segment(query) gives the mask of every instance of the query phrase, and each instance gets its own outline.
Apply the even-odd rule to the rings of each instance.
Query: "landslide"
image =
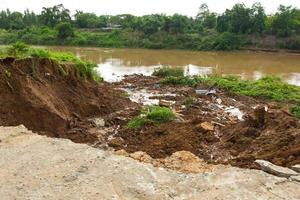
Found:
[[[88,133],[87,128],[90,122],[86,119],[109,114],[123,109],[131,104],[128,99],[122,97],[121,93],[108,84],[104,83],[97,84],[92,80],[81,78],[78,72],[72,63],[59,64],[58,62],[47,58],[28,58],[20,59],[10,58],[0,59],[0,125],[5,126],[13,126],[23,124],[29,129],[54,137],[58,137],[69,138],[75,142],[92,143],[98,140],[96,136]]]

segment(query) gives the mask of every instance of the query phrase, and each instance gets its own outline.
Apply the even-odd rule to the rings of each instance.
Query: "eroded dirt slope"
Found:
[[[21,59],[7,58],[0,61],[0,125],[10,126],[22,124],[32,130],[52,136],[68,138],[76,142],[92,143],[97,141],[97,136],[89,133],[88,130],[91,123],[87,121],[88,118],[106,115],[124,109],[133,105],[130,101],[122,96],[122,92],[116,90],[108,84],[102,83],[98,85],[94,82],[90,80],[85,80],[79,77],[72,64],[59,65],[54,61],[47,59],[33,59],[35,58]],[[64,75],[61,68],[69,74]]]

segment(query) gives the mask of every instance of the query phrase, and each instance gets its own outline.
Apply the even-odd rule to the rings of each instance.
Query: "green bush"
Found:
[[[174,119],[175,115],[170,108],[163,107],[157,106],[151,106],[143,109],[140,116],[134,118],[128,122],[127,127],[130,128],[136,129],[141,127],[147,123],[154,124],[158,124],[166,122],[168,122]]]
[[[16,57],[19,57],[25,55],[29,50],[29,46],[22,42],[16,42],[16,43],[12,45],[9,47],[8,47],[7,51],[8,55]]]
[[[57,35],[59,39],[66,39],[70,37],[73,37],[74,35],[74,30],[71,24],[67,22],[65,22],[58,24],[56,27],[56,28],[58,35]]]
[[[165,67],[161,68],[155,69],[153,73],[152,74],[153,76],[164,77],[183,77],[184,75],[184,70],[181,68],[174,68],[168,67]]]

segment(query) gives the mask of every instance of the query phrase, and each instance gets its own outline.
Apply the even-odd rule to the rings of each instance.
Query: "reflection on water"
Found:
[[[65,47],[48,47],[48,48],[61,51],[69,51],[74,53],[84,59],[88,59],[98,63],[98,71],[103,76],[106,81],[110,81],[121,80],[122,76],[135,73],[147,75],[150,75],[154,69],[162,66],[177,67],[182,67],[187,75],[206,74],[216,73],[219,74],[229,74],[238,75],[245,79],[258,79],[266,75],[277,75],[283,77],[288,83],[300,86],[300,54],[270,53],[259,53],[242,51],[240,52],[203,52],[189,51],[167,50],[124,49],[113,49],[91,48]]]

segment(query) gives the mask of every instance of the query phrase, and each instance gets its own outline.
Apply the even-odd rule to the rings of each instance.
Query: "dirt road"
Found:
[[[159,168],[155,168],[150,165],[138,162],[126,157],[119,156],[82,144],[77,144],[68,140],[49,138],[32,133],[22,126],[17,127],[0,127],[0,192],[2,200],[19,199],[29,199],[33,200],[46,199],[98,199],[123,199],[181,199],[273,199],[300,199],[300,183],[288,181],[287,179],[276,177],[257,170],[242,169],[231,167],[214,171],[210,173],[196,174],[186,174]]]

